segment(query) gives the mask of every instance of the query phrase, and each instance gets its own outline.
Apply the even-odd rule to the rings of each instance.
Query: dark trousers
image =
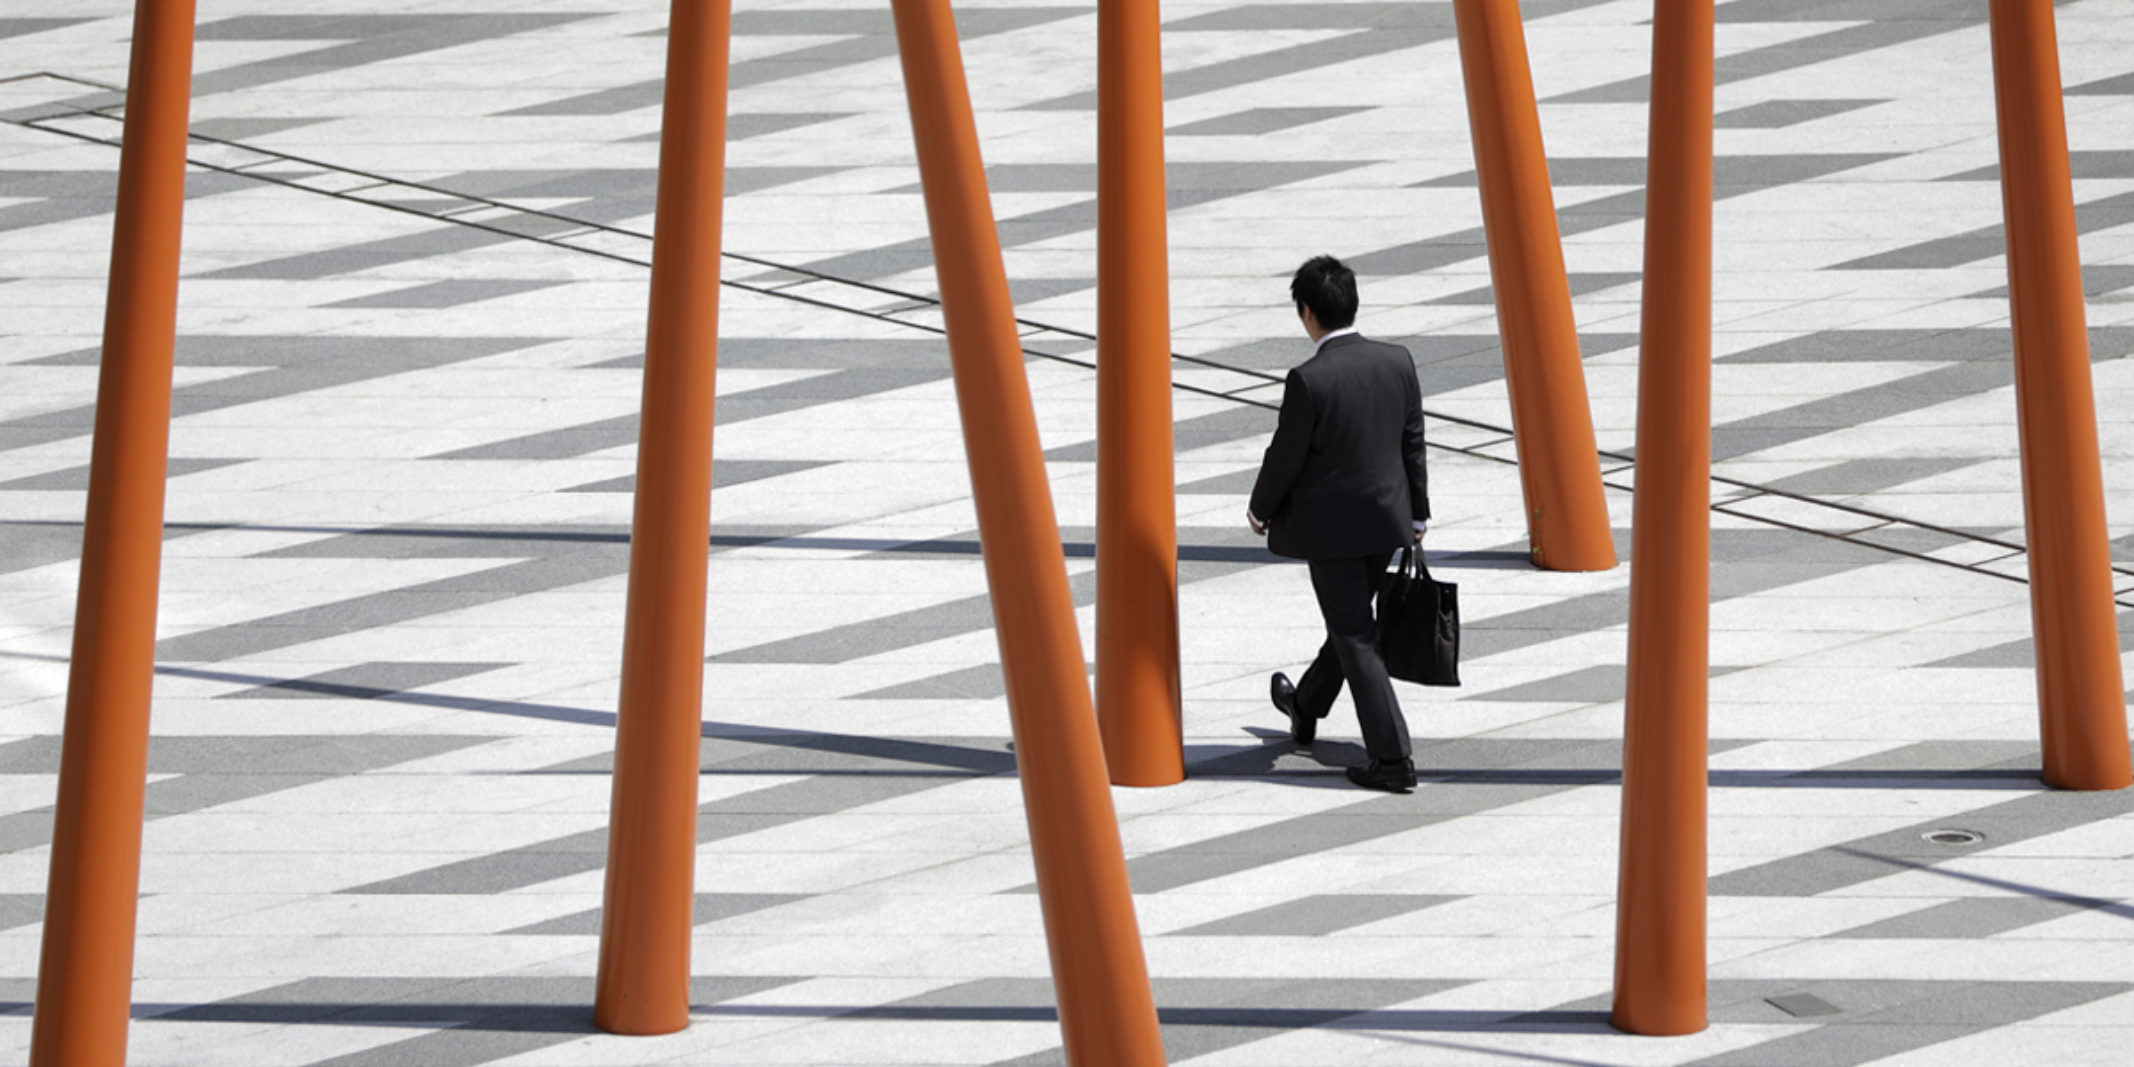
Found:
[[[1390,551],[1364,557],[1308,561],[1311,581],[1329,636],[1295,688],[1298,710],[1324,717],[1346,680],[1356,706],[1366,749],[1372,759],[1393,762],[1411,757],[1409,733],[1380,652],[1373,600],[1385,577]]]

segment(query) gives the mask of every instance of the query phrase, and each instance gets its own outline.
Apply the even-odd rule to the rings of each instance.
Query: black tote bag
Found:
[[[1376,599],[1381,653],[1391,677],[1430,686],[1458,686],[1459,617],[1456,584],[1433,580],[1417,550],[1403,549],[1398,573],[1388,575]]]

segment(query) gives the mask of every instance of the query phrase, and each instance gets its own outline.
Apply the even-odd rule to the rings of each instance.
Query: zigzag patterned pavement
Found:
[[[1045,1064],[1062,1058],[888,7],[845,0],[736,4],[692,1027],[668,1038],[613,1038],[590,1028],[667,12],[658,0],[361,0],[329,6],[212,0],[201,3],[132,1058],[151,1065]],[[1529,569],[1449,3],[1188,1],[1164,5],[1182,597],[1189,781],[1115,793],[1171,1060],[1199,1064],[2121,1064],[2134,1019],[2134,797],[2041,788],[1985,8],[1978,0],[1730,0],[1719,7],[1711,835],[1711,1028],[1690,1038],[1631,1038],[1608,1029],[1628,567],[1582,576]],[[23,1055],[30,1029],[131,19],[117,0],[11,0],[0,20],[0,1004],[0,1048]],[[1404,689],[1425,785],[1403,798],[1356,792],[1338,770],[1361,757],[1345,702],[1312,749],[1293,747],[1264,697],[1267,672],[1298,667],[1319,641],[1305,575],[1265,554],[1240,517],[1285,368],[1305,355],[1283,295],[1286,272],[1315,252],[1343,255],[1363,274],[1364,328],[1415,353],[1431,416],[1434,568],[1460,585],[1468,627],[1463,690]],[[1094,513],[1094,6],[966,0],[958,20],[1087,645]],[[1622,0],[1526,0],[1529,41],[1617,535],[1627,555],[1651,5]],[[2119,603],[2134,609],[2134,16],[2121,0],[2057,5]]]

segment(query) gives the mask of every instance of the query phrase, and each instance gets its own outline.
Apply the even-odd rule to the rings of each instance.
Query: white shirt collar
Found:
[[[1315,343],[1314,356],[1321,350],[1327,342],[1339,337],[1354,335],[1358,332],[1354,327],[1350,326],[1334,330],[1325,334]]]

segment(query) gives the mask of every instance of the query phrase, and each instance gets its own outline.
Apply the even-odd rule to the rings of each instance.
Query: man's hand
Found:
[[[1248,507],[1246,515],[1249,526],[1256,535],[1266,536],[1268,527],[1258,519]]]
[[[1417,523],[1413,525],[1412,535],[1414,543],[1419,547],[1423,540],[1427,528],[1425,524]]]

